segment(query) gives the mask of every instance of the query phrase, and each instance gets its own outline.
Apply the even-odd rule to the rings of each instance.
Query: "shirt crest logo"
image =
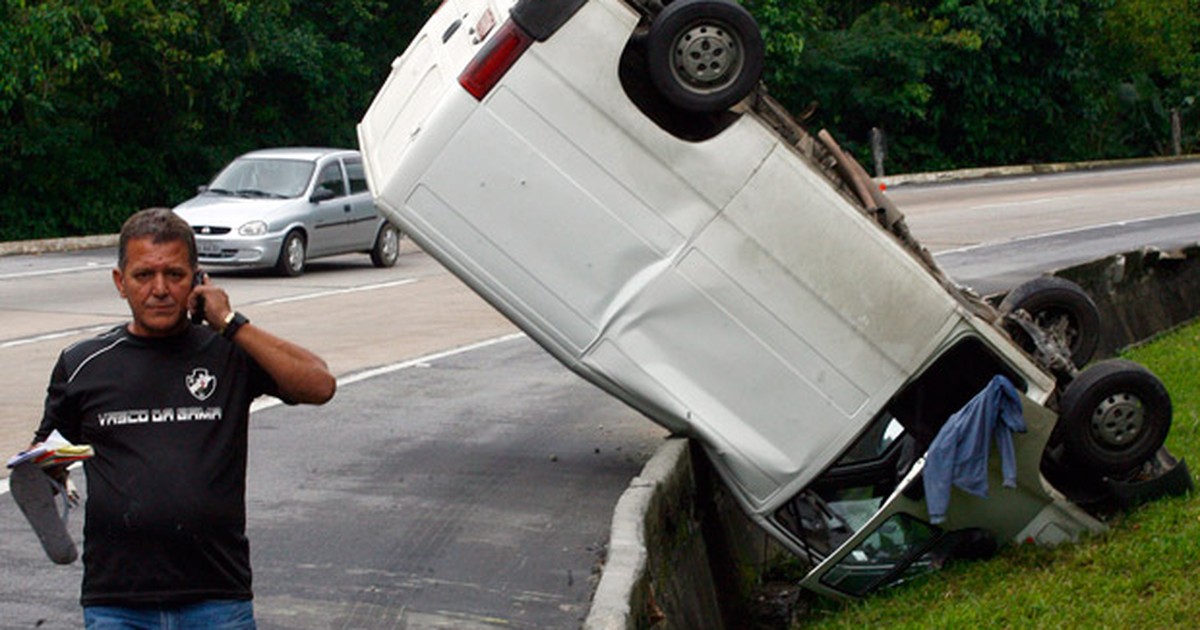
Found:
[[[203,401],[209,398],[216,389],[217,381],[216,377],[208,372],[206,368],[195,368],[190,375],[185,378],[186,385],[190,393],[199,401]]]

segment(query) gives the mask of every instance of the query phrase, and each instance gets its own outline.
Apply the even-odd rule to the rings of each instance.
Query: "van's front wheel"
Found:
[[[730,0],[674,0],[654,20],[650,29],[647,46],[647,64],[652,81],[665,98],[675,106],[692,111],[706,113],[723,111],[743,99],[753,90],[761,75],[765,48],[761,34],[755,21],[747,10]]]

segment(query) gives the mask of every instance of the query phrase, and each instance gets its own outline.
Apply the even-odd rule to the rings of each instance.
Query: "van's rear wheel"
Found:
[[[706,113],[723,111],[744,98],[753,90],[761,75],[765,48],[761,34],[755,21],[747,10],[730,0],[674,0],[654,20],[650,29],[647,46],[647,64],[652,81],[665,98],[675,106],[692,111]]]
[[[1021,285],[1009,293],[1001,303],[999,310],[1006,314],[1023,309],[1038,327],[1057,339],[1060,345],[1068,350],[1075,366],[1082,367],[1091,359],[1097,349],[1100,337],[1100,318],[1099,311],[1092,299],[1081,287],[1071,281],[1053,276],[1042,276]],[[1032,354],[1036,349],[1033,341],[1025,331],[1015,324],[1008,323],[1003,326],[1017,344]]]
[[[1161,381],[1147,369],[1130,361],[1118,359],[1098,362],[1082,372],[1064,390],[1060,404],[1063,445],[1069,457],[1080,464],[1103,474],[1118,474],[1131,471],[1152,457],[1163,444],[1169,431],[1172,417],[1172,407],[1169,395]]]

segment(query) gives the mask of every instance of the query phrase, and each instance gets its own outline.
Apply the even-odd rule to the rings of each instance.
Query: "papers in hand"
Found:
[[[22,463],[31,461],[43,468],[67,464],[92,457],[94,453],[91,445],[75,445],[64,438],[56,429],[46,440],[26,451],[21,452],[11,457],[7,463],[7,468],[13,468]]]

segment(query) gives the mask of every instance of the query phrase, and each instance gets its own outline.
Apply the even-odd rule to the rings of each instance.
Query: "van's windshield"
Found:
[[[870,520],[908,472],[916,458],[915,441],[894,417],[885,413],[853,444],[839,460],[816,480],[776,512],[776,519],[809,549],[822,557],[831,553]]]

